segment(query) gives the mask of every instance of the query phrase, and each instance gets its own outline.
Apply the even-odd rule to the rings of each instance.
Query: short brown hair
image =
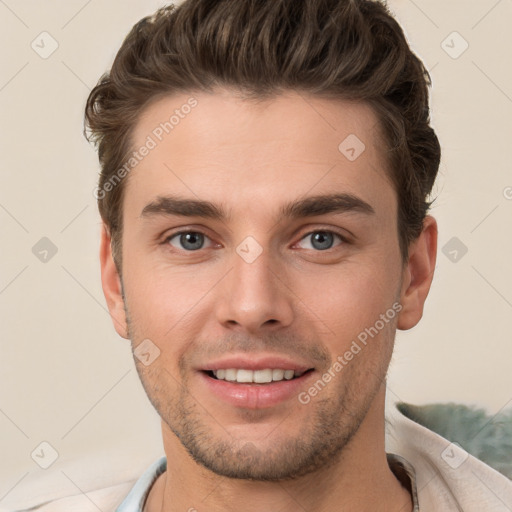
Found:
[[[104,74],[90,94],[85,110],[86,136],[97,144],[101,169],[98,202],[100,214],[111,235],[114,260],[121,271],[121,253],[123,181],[105,193],[105,187],[133,151],[131,136],[141,112],[151,101],[168,94],[198,91],[212,92],[218,86],[240,91],[246,99],[264,99],[289,89],[324,97],[362,101],[372,106],[380,121],[392,181],[398,196],[398,231],[402,258],[406,261],[410,242],[418,237],[430,204],[427,200],[433,186],[440,162],[440,146],[435,133],[430,126],[428,97],[429,75],[422,63],[410,49],[401,28],[382,2],[369,0],[186,0],[178,6],[170,5],[139,21],[125,38],[109,73]]]

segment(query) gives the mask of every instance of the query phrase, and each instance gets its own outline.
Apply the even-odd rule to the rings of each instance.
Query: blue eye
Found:
[[[315,231],[306,235],[301,241],[302,242],[310,239],[309,247],[301,247],[307,249],[314,249],[320,251],[326,250],[332,248],[336,239],[343,243],[343,240],[341,236],[335,233],[328,231]]]
[[[203,248],[206,240],[209,240],[205,235],[199,232],[189,231],[177,233],[171,236],[166,240],[169,244],[178,249],[183,249],[187,251],[195,251]]]

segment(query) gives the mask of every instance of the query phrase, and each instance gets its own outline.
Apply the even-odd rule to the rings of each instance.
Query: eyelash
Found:
[[[330,234],[339,239],[341,243],[335,246],[328,249],[322,250],[314,250],[314,252],[323,253],[330,251],[341,245],[350,244],[349,240],[344,236],[337,232],[330,229],[323,229],[319,228],[308,232],[301,236],[298,242],[293,245],[296,245],[303,240],[309,236],[319,232],[324,233]],[[170,245],[170,240],[181,235],[186,234],[192,233],[196,234],[200,234],[211,241],[211,238],[207,234],[200,230],[183,230],[174,233],[166,237],[162,244],[163,245]],[[195,250],[188,250],[182,249],[183,252],[192,253],[201,251],[201,249]]]

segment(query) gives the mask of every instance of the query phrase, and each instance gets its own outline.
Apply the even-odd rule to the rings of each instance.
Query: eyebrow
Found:
[[[157,215],[161,215],[193,217],[193,216],[213,219],[216,220],[222,220],[228,217],[227,213],[222,206],[218,206],[208,201],[188,199],[172,196],[159,196],[156,200],[151,202],[144,207],[141,213],[141,217],[151,217]]]
[[[317,216],[332,213],[344,213],[353,212],[371,215],[375,214],[375,210],[369,203],[354,195],[346,193],[312,196],[286,205],[281,208],[280,213],[280,217],[296,218]]]
[[[368,215],[375,215],[375,210],[371,205],[362,199],[352,194],[344,193],[312,196],[286,204],[280,208],[279,218],[303,218],[335,213],[360,213]],[[189,199],[173,196],[160,196],[144,207],[141,213],[141,217],[152,217],[156,215],[194,217],[200,217],[223,221],[229,219],[229,215],[222,205],[217,205],[209,201]]]

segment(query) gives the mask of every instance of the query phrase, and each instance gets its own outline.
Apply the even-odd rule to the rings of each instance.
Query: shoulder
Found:
[[[80,458],[66,459],[61,457],[48,469],[44,470],[29,466],[16,483],[2,482],[4,487],[10,486],[10,490],[0,498],[0,512],[35,510],[39,512],[82,512],[115,511],[148,472],[148,455],[142,456],[134,454],[127,465],[127,458],[115,457],[110,451],[92,453]]]
[[[512,503],[512,481],[504,475],[487,465],[469,452],[470,443],[462,441],[458,444],[447,439],[406,416],[407,408],[389,407],[387,416],[386,448],[388,452],[394,453],[404,458],[414,469],[419,505],[422,512],[438,510],[463,510],[467,512],[485,510],[489,512],[508,512]]]

